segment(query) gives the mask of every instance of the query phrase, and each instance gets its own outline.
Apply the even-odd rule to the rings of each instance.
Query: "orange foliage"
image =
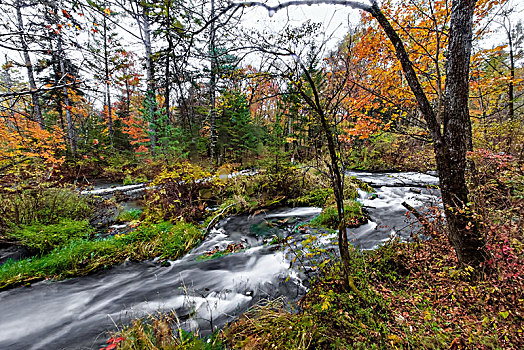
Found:
[[[362,17],[363,27],[347,37],[340,50],[350,58],[350,83],[358,86],[357,91],[353,91],[347,99],[346,109],[351,112],[351,118],[343,125],[348,135],[365,139],[382,128],[390,127],[389,120],[403,119],[412,120],[417,119],[416,108],[416,101],[403,75],[399,60],[396,57],[394,48],[376,21],[365,12]],[[426,95],[438,111],[443,102],[445,87],[445,68],[451,6],[451,0],[418,0],[406,2],[396,2],[388,0],[382,3],[382,9],[402,39]],[[477,40],[487,33],[483,22],[499,6],[508,0],[481,0],[477,2],[475,28]],[[472,65],[481,55],[473,55]]]
[[[64,156],[59,155],[66,149],[64,138],[60,129],[56,126],[49,130],[41,129],[38,123],[27,119],[18,114],[13,114],[15,116],[3,115],[0,124],[0,164],[3,166],[21,161],[27,158],[34,158],[43,160],[45,164],[50,166],[59,165],[64,161]]]

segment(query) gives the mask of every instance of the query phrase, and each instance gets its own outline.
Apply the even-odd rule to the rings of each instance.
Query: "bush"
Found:
[[[235,207],[237,213],[242,212],[249,212],[259,208],[266,208],[280,206],[288,204],[295,205],[301,205],[322,206],[330,197],[332,191],[328,189],[319,189],[319,177],[310,171],[305,172],[293,166],[281,166],[277,167],[273,165],[255,175],[247,176],[240,176],[228,179],[226,183],[220,183],[219,191],[217,197],[222,201],[226,202],[230,197],[239,204]]]
[[[74,239],[87,238],[95,231],[89,225],[88,220],[78,221],[67,219],[63,219],[58,224],[46,225],[41,223],[37,223],[30,225],[24,225],[13,230],[8,236],[15,239],[35,253],[40,254],[45,254],[58,247],[62,247]]]
[[[212,175],[198,166],[185,162],[163,170],[152,182],[152,188],[147,194],[146,217],[153,221],[162,220],[169,220],[180,217],[187,221],[193,222],[197,222],[204,217],[207,199],[212,197],[208,194],[213,192],[214,180],[205,180]]]
[[[79,193],[69,188],[52,188],[38,187],[40,188],[29,189],[19,193],[5,193],[0,195],[0,232],[8,230],[14,226],[29,225],[37,223],[45,225],[58,224],[62,219],[81,220],[88,219],[93,211],[86,198],[82,197]]]

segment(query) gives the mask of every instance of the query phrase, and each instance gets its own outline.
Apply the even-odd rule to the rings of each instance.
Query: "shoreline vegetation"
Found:
[[[345,291],[341,283],[340,265],[334,260],[319,267],[318,278],[293,312],[278,300],[254,308],[223,330],[205,339],[176,328],[176,317],[165,314],[137,320],[110,339],[117,349],[137,349],[146,344],[151,348],[207,349],[246,348],[262,349],[269,348],[293,349],[334,348],[468,348],[474,344],[480,348],[516,348],[520,346],[522,304],[519,289],[523,284],[520,276],[522,247],[518,239],[520,222],[510,219],[522,204],[522,171],[508,166],[501,172],[495,172],[492,164],[486,162],[484,184],[491,187],[490,178],[495,178],[506,186],[487,196],[481,191],[474,192],[479,200],[495,203],[494,194],[513,193],[506,207],[487,212],[491,225],[486,234],[495,258],[490,268],[496,272],[483,280],[468,280],[467,271],[459,269],[440,221],[431,222],[430,241],[406,243],[392,241],[373,251],[360,252],[351,248],[352,272],[359,295]],[[203,239],[205,226],[219,210],[228,207],[228,214],[252,213],[260,209],[289,205],[311,205],[324,207],[323,212],[306,226],[331,230],[336,229],[336,211],[333,206],[333,192],[317,185],[322,183],[317,174],[305,174],[295,168],[268,169],[254,176],[233,178],[205,183],[197,180],[211,175],[199,167],[187,163],[161,172],[152,182],[158,187],[147,192],[144,199],[145,209],[121,212],[117,221],[130,221],[134,229],[126,234],[97,238],[86,221],[66,219],[71,216],[88,219],[93,212],[89,205],[89,198],[77,197],[67,190],[41,189],[37,197],[40,203],[57,203],[56,197],[69,206],[45,225],[36,213],[19,217],[31,218],[38,224],[22,224],[12,237],[28,243],[38,231],[40,240],[32,241],[35,256],[19,261],[10,261],[0,266],[0,290],[33,283],[45,279],[61,279],[85,275],[129,260],[138,261],[159,258],[159,261],[181,257]],[[358,189],[373,191],[368,185],[347,178],[345,191],[348,224],[361,225],[366,219],[358,202],[353,201],[358,195]],[[215,203],[218,209],[207,215],[199,209],[203,203]],[[56,235],[58,226],[61,240],[42,239],[42,235]],[[70,235],[69,229],[77,232],[79,227],[84,229],[85,236]],[[183,200],[179,206],[166,206],[170,201]],[[160,199],[158,185],[165,189]],[[204,259],[221,258],[222,253]],[[30,200],[21,196],[16,203]],[[179,218],[172,223],[165,218]]]
[[[310,290],[294,309],[278,300],[256,306],[224,329],[204,338],[189,334],[178,328],[176,316],[164,314],[137,320],[114,336],[118,349],[137,349],[147,343],[149,348],[168,349],[269,349],[370,349],[374,348],[473,349],[517,349],[523,347],[522,260],[522,219],[524,180],[523,169],[511,163],[484,161],[477,159],[479,178],[471,179],[470,186],[477,205],[482,203],[485,222],[483,232],[487,247],[493,256],[480,279],[460,267],[445,233],[445,223],[442,216],[424,227],[422,233],[432,239],[405,243],[393,240],[375,250],[362,252],[351,249],[351,268],[358,294],[345,290],[342,283],[340,265],[335,261],[324,264]],[[329,224],[334,215],[329,209],[307,225],[332,229]]]
[[[114,215],[112,199],[104,200],[94,196],[82,196],[70,188],[41,187],[31,192],[4,193],[0,199],[3,205],[2,236],[11,243],[27,248],[31,256],[18,261],[9,259],[0,266],[0,290],[26,285],[45,279],[62,279],[86,275],[128,261],[141,261],[157,258],[161,260],[175,259],[185,254],[203,239],[206,228],[217,212],[232,214],[252,213],[256,211],[288,205],[319,206],[330,199],[331,191],[312,187],[318,175],[305,174],[295,167],[283,168],[278,172],[268,169],[259,174],[222,179],[218,176],[208,181],[202,181],[212,175],[198,166],[186,162],[169,169],[164,169],[154,179],[142,201],[145,206],[144,210],[133,209],[121,212],[115,220],[102,217]],[[121,234],[101,234],[94,229],[107,231],[110,222],[127,222],[131,230]],[[203,208],[209,205],[216,205],[216,210],[208,211]],[[352,187],[352,195],[356,196],[356,190]],[[100,222],[106,223],[102,228],[98,227]]]
[[[519,239],[521,224],[516,218],[522,206],[523,170],[509,163],[496,166],[489,162],[477,161],[485,175],[476,179],[486,190],[472,191],[477,201],[485,204],[485,236],[494,257],[485,278],[479,280],[468,277],[468,271],[460,269],[445,234],[442,220],[432,221],[423,233],[431,240],[403,243],[393,240],[375,250],[362,252],[351,249],[351,268],[358,294],[343,289],[340,267],[336,259],[319,265],[317,277],[308,293],[293,310],[278,300],[254,307],[235,322],[210,336],[203,338],[178,329],[176,315],[161,314],[134,321],[110,339],[117,349],[166,348],[182,349],[271,348],[291,349],[370,348],[486,348],[517,348],[521,346],[522,302],[522,244]],[[216,214],[227,207],[227,215],[256,212],[263,208],[275,208],[283,205],[324,207],[323,213],[304,226],[319,229],[336,230],[337,214],[333,202],[333,195],[316,171],[305,172],[297,167],[268,168],[255,175],[203,182],[210,174],[196,165],[182,163],[178,166],[160,171],[143,199],[144,209],[123,211],[116,220],[134,226],[128,233],[99,237],[89,223],[94,203],[101,203],[88,197],[79,197],[68,189],[42,188],[30,195],[24,192],[4,194],[3,203],[38,207],[27,203],[37,198],[41,212],[27,212],[3,219],[4,237],[9,227],[12,233],[9,237],[26,245],[35,256],[19,261],[10,261],[0,266],[0,290],[26,285],[42,280],[54,280],[82,276],[128,261],[177,259],[203,240],[205,228]],[[356,199],[360,190],[372,192],[373,188],[358,180],[347,178],[344,191],[347,226],[358,226],[366,221],[366,216]],[[512,194],[504,199],[505,207],[493,207],[506,192]],[[202,257],[203,260],[218,259],[230,251]],[[44,221],[50,206],[57,215]],[[204,205],[215,205],[215,210],[209,213],[202,209]],[[495,179],[499,187],[492,188]]]

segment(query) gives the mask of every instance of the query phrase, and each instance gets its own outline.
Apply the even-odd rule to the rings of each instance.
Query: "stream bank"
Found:
[[[307,278],[300,269],[289,269],[291,257],[285,251],[270,243],[274,234],[293,235],[298,243],[309,233],[294,229],[321,212],[317,207],[273,210],[254,216],[237,216],[222,220],[201,244],[181,259],[164,264],[157,262],[127,263],[93,275],[57,282],[44,281],[28,286],[0,292],[0,348],[5,349],[84,349],[99,348],[107,339],[107,330],[114,330],[116,325],[127,324],[130,319],[162,311],[174,310],[183,322],[182,327],[189,330],[199,329],[202,335],[233,320],[253,305],[264,299],[284,298],[290,303],[294,303],[304,295],[307,289]],[[372,249],[393,235],[408,239],[417,224],[406,222],[405,211],[401,204],[405,201],[418,208],[438,202],[438,191],[420,188],[420,193],[409,190],[423,184],[409,175],[402,179],[404,186],[388,187],[376,182],[376,196],[361,193],[361,201],[368,210],[370,219],[368,223],[349,231],[351,242],[362,249]],[[217,248],[222,249],[239,242],[245,248],[238,252],[207,260],[198,258]],[[389,174],[371,174],[370,179],[388,181]],[[366,175],[358,174],[358,178],[366,182]],[[325,245],[332,246],[331,240],[325,239]]]

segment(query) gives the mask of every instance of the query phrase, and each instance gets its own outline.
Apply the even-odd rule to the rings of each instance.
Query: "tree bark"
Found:
[[[39,125],[41,129],[45,128],[42,115],[40,102],[35,81],[34,76],[33,66],[29,55],[29,51],[27,43],[25,37],[23,20],[21,10],[22,5],[20,0],[16,0],[17,25],[19,32],[25,64],[26,67],[30,90],[32,91],[31,96],[32,100],[33,114],[34,119]]]
[[[514,90],[515,70],[514,53],[513,40],[511,30],[511,25],[510,23],[507,32],[509,48],[510,70],[510,80],[508,86],[508,97],[509,101],[508,118],[511,122],[514,118]]]
[[[71,153],[75,158],[76,154],[76,135],[73,122],[70,103],[67,86],[64,86],[62,90],[64,107],[65,108],[67,128],[68,141],[70,148]],[[61,77],[64,81],[64,83],[67,83],[67,73],[65,65],[65,54],[63,50],[62,43],[62,38],[61,33],[58,36],[57,48],[58,54],[59,65]]]
[[[476,0],[453,0],[452,4],[451,23],[448,56],[444,107],[442,115],[442,124],[437,121],[436,114],[420,84],[402,41],[376,3],[374,2],[369,12],[376,18],[395,48],[396,53],[410,87],[417,100],[419,108],[427,124],[434,143],[434,147],[441,188],[442,197],[447,220],[449,239],[455,249],[459,262],[463,265],[479,268],[487,258],[478,224],[468,206],[468,191],[466,183],[466,170],[467,166],[466,155],[467,150],[471,148],[471,125],[468,106],[469,90],[469,68],[472,40],[473,14]]]
[[[150,149],[153,156],[155,154],[156,142],[156,128],[155,124],[156,120],[156,86],[154,80],[154,66],[152,54],[151,31],[149,15],[149,10],[145,7],[147,4],[142,8],[141,23],[142,21],[141,29],[143,33],[143,39],[146,55],[145,63],[146,67],[147,93],[146,91],[147,103],[147,107],[150,119],[149,124]]]
[[[471,147],[471,124],[468,105],[469,97],[469,72],[472,43],[473,16],[476,0],[454,0],[452,4],[451,23],[449,43],[445,95],[445,108],[443,114],[443,128],[444,144],[436,155],[443,201],[447,220],[449,237],[455,249],[458,259],[462,264],[476,268],[480,267],[487,257],[478,224],[468,205],[468,189],[466,183],[466,170],[467,166],[466,153]]]
[[[111,96],[110,83],[109,60],[108,44],[107,29],[107,14],[104,13],[103,27],[104,31],[103,33],[104,47],[104,54],[105,76],[106,99],[107,109],[107,121],[108,129],[110,140],[111,145],[113,145],[113,128],[112,113]]]
[[[217,146],[216,117],[216,73],[217,67],[215,47],[215,21],[212,21],[210,28],[210,34],[209,49],[211,57],[210,70],[210,80],[209,84],[210,92],[210,151],[210,160],[212,166],[216,160],[218,165]],[[211,18],[215,18],[215,0],[211,0]]]
[[[171,93],[170,84],[171,75],[170,68],[170,57],[173,50],[174,46],[171,34],[169,27],[171,23],[171,1],[168,1],[166,8],[166,17],[167,25],[166,38],[168,45],[166,52],[165,75],[165,84],[164,99],[165,111],[168,124],[171,122],[170,109],[170,91]]]

